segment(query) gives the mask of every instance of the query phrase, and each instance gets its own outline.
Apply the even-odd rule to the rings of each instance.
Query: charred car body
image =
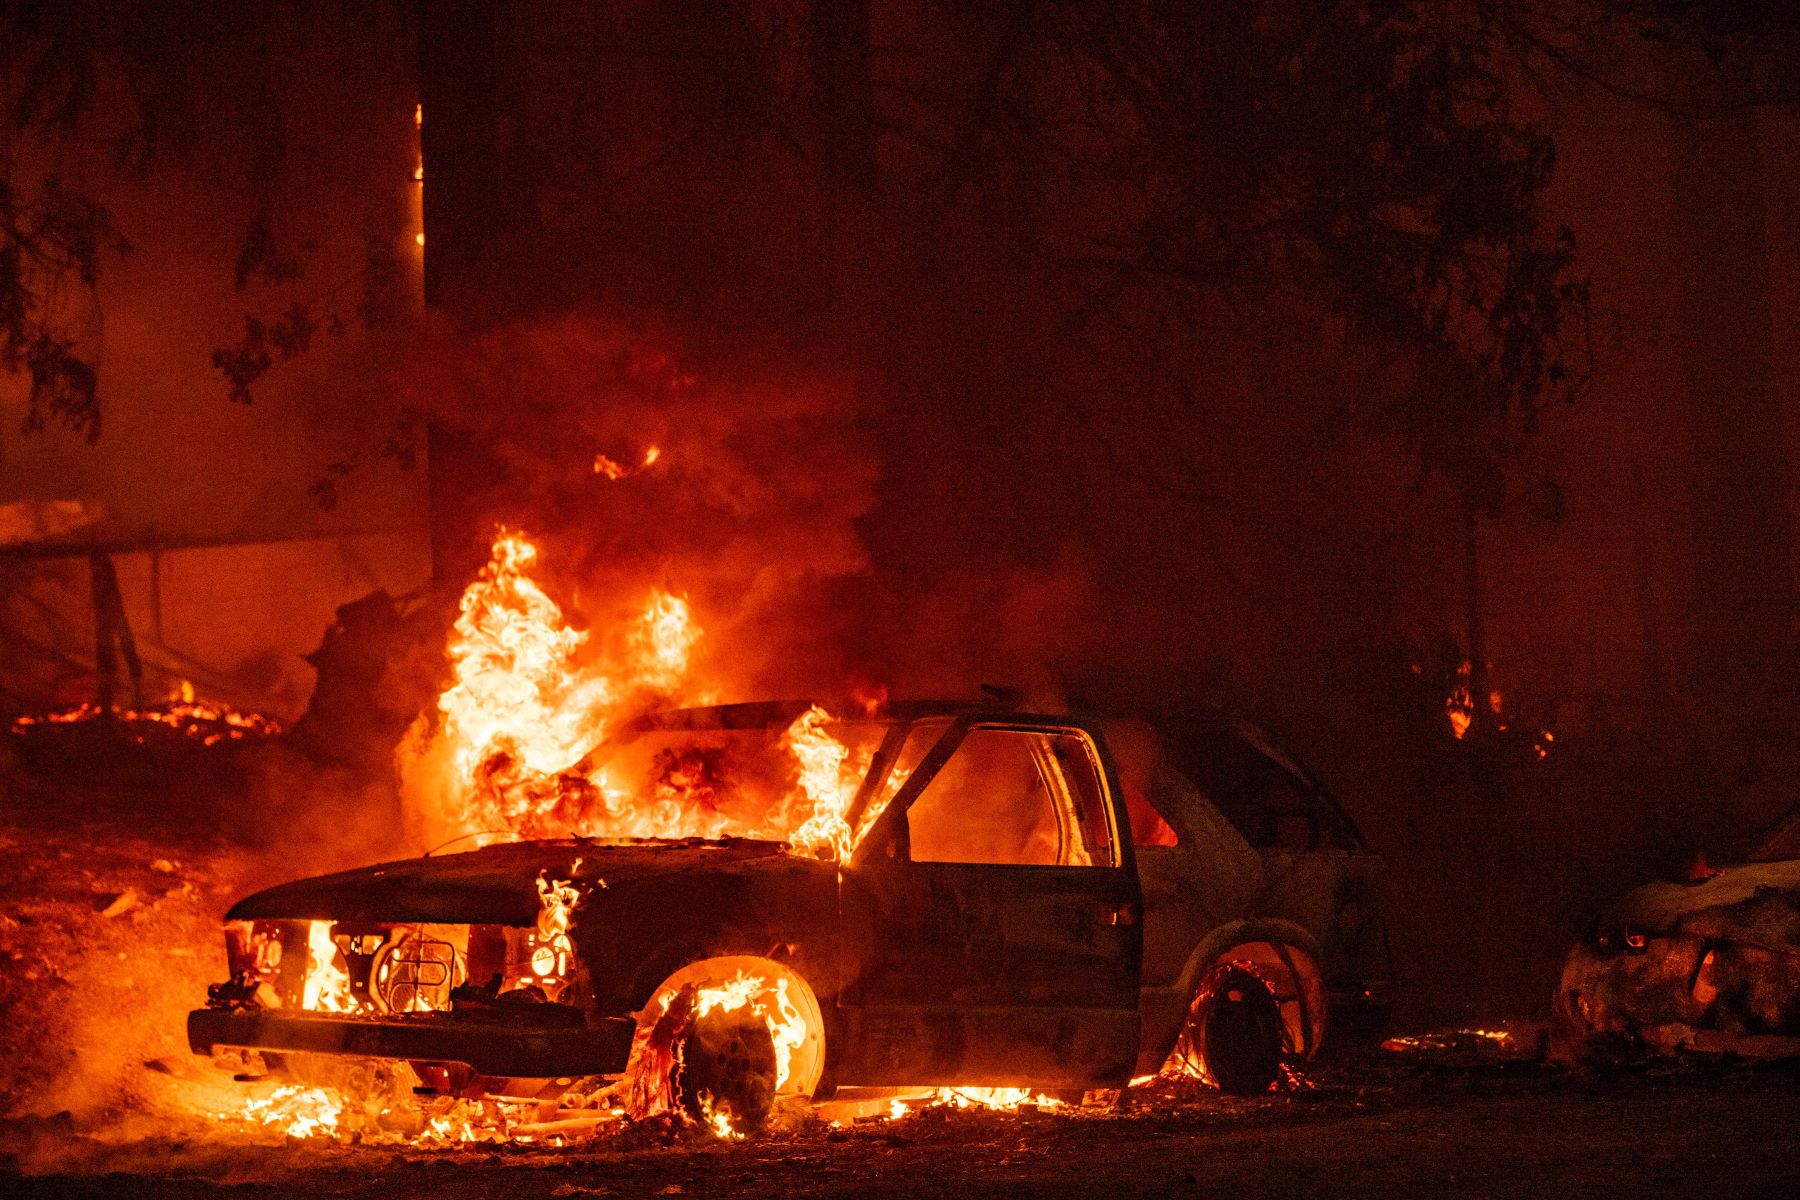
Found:
[[[426,1087],[471,1094],[545,1096],[583,1077],[620,1075],[653,1050],[697,1075],[731,1074],[730,1054],[771,1091],[818,1096],[839,1087],[978,1085],[1068,1090],[1113,1086],[1161,1068],[1173,1052],[1227,1088],[1267,1088],[1282,1059],[1314,1055],[1331,1020],[1364,1030],[1382,1015],[1390,966],[1378,908],[1381,866],[1325,791],[1247,727],[1201,721],[1173,731],[944,704],[894,707],[839,734],[866,749],[868,766],[846,814],[855,850],[839,861],[796,853],[784,842],[743,840],[529,841],[383,865],[274,887],[239,902],[226,917],[231,976],[188,1021],[194,1051],[254,1051],[273,1063],[304,1054],[406,1061]],[[735,763],[731,777],[752,775],[751,758],[808,706],[773,703],[683,710],[643,718],[612,737],[612,753]],[[748,1038],[732,1034],[670,1054],[671,1014],[704,1015],[736,982],[736,1007],[766,1018]],[[1194,783],[1229,789],[1246,837]],[[693,1086],[667,1085],[691,1108]],[[1113,744],[1131,750],[1122,776]]]
[[[1729,1055],[1755,1059],[1800,1058],[1800,814],[1791,814],[1745,862],[1713,870],[1700,862],[1681,879],[1652,882],[1633,890],[1606,910],[1566,960],[1553,1007],[1553,1052],[1560,1061],[1577,1066],[1600,1066],[1648,1055]]]

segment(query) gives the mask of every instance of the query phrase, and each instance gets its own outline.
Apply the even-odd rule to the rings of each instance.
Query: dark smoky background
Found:
[[[1800,230],[1788,19],[1759,5],[1570,4],[706,3],[270,6],[235,23],[126,3],[39,5],[73,23],[15,17],[14,106],[35,48],[85,37],[99,86],[86,119],[125,128],[144,113],[135,74],[172,86],[213,58],[230,65],[184,152],[88,171],[134,253],[102,260],[96,296],[110,326],[179,308],[182,327],[104,349],[99,377],[108,430],[90,447],[61,425],[4,443],[6,501],[102,493],[119,520],[213,532],[219,484],[164,495],[143,464],[180,463],[184,480],[252,479],[272,529],[364,537],[369,569],[323,591],[314,570],[235,582],[233,594],[293,591],[306,619],[274,609],[289,641],[316,642],[332,610],[379,585],[429,614],[383,633],[394,652],[311,720],[312,750],[272,764],[237,822],[348,858],[380,848],[393,740],[442,683],[441,634],[497,523],[538,539],[551,591],[577,619],[602,628],[653,585],[687,595],[706,634],[696,650],[729,699],[879,685],[898,698],[1019,687],[1035,702],[1143,710],[1206,702],[1250,717],[1318,771],[1390,861],[1392,932],[1402,981],[1436,1010],[1542,1008],[1564,949],[1603,899],[1700,851],[1729,858],[1793,801],[1793,389]],[[348,324],[304,347],[246,341],[244,312]],[[344,711],[373,694],[384,709],[347,752]],[[174,207],[206,237],[163,236],[154,216]],[[226,637],[235,609],[212,604],[196,638]],[[236,421],[258,448],[250,460],[211,432]],[[248,348],[257,404],[232,406]],[[37,681],[5,695],[21,711],[46,695]],[[28,155],[10,160],[15,181],[49,171]],[[410,170],[423,143],[422,226]],[[286,144],[258,144],[274,113]]]

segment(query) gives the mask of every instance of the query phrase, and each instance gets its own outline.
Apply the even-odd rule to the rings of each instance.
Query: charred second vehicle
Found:
[[[1207,720],[1150,726],[924,703],[829,727],[856,778],[836,851],[747,838],[519,841],[289,883],[243,899],[226,917],[230,976],[188,1020],[194,1050],[255,1053],[270,1070],[331,1055],[407,1064],[423,1088],[466,1095],[549,1096],[588,1079],[631,1074],[631,1088],[692,1112],[722,1105],[739,1126],[757,1124],[781,1095],[821,1097],[839,1088],[981,1086],[1068,1090],[1119,1086],[1176,1058],[1233,1091],[1268,1088],[1282,1062],[1314,1055],[1336,1021],[1357,1032],[1380,1020],[1390,968],[1379,908],[1381,866],[1325,791],[1247,727]],[[808,703],[765,703],[672,711],[631,722],[595,753],[610,778],[644,778],[633,802],[654,805],[671,780],[721,806],[788,785],[805,766],[777,749]]]
[[[1574,1066],[1602,1066],[1648,1056],[1723,1055],[1751,1059],[1800,1059],[1800,812],[1790,813],[1743,863],[1712,869],[1699,860],[1679,877],[1641,885],[1608,907],[1567,957],[1553,1006],[1553,1051],[1560,1060]]]

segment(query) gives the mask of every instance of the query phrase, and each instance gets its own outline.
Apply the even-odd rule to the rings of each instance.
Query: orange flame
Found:
[[[302,1007],[311,1011],[345,1013],[354,1011],[357,1006],[351,992],[350,980],[346,971],[337,965],[338,951],[331,937],[331,921],[314,920],[308,923],[308,968],[302,991]]]
[[[855,842],[845,816],[858,782],[868,766],[867,755],[859,755],[848,772],[845,763],[852,757],[848,748],[823,728],[831,716],[816,704],[794,722],[783,735],[783,744],[799,764],[799,787],[805,797],[810,814],[792,834],[789,844],[798,851],[842,862],[849,858]]]
[[[571,881],[551,881],[541,871],[535,883],[541,904],[530,962],[531,972],[541,987],[552,993],[560,991],[566,984],[574,949],[569,934],[571,914],[581,897]],[[582,862],[578,858],[571,869],[578,869]]]
[[[793,787],[750,806],[721,807],[702,765],[668,762],[656,776],[627,789],[584,759],[616,721],[692,697],[691,659],[703,632],[687,601],[669,590],[655,589],[636,616],[606,638],[575,628],[533,575],[539,552],[523,535],[503,530],[494,542],[491,560],[464,592],[449,646],[454,681],[439,699],[441,723],[435,734],[418,731],[401,753],[408,800],[434,842],[462,837],[747,837],[787,841],[796,852],[842,860],[855,843],[844,818],[873,749],[852,751],[826,728],[832,716],[815,705],[783,732],[779,743],[793,760]]]
[[[764,976],[741,971],[725,984],[697,989],[693,1016],[702,1018],[714,1010],[731,1012],[748,1007],[752,1015],[763,1020],[774,1044],[776,1063],[776,1086],[778,1090],[788,1082],[793,1055],[805,1042],[808,1036],[807,1024],[788,993],[788,978],[780,977],[772,982]]]

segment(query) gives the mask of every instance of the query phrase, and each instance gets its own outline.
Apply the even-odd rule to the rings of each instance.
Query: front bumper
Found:
[[[193,1052],[207,1056],[222,1048],[324,1054],[466,1065],[478,1074],[497,1077],[540,1078],[620,1074],[626,1069],[637,1024],[630,1016],[580,1020],[581,1014],[555,1006],[523,1007],[500,1020],[489,1016],[463,1017],[445,1012],[384,1018],[249,1008],[194,1010],[188,1016],[188,1041]]]

